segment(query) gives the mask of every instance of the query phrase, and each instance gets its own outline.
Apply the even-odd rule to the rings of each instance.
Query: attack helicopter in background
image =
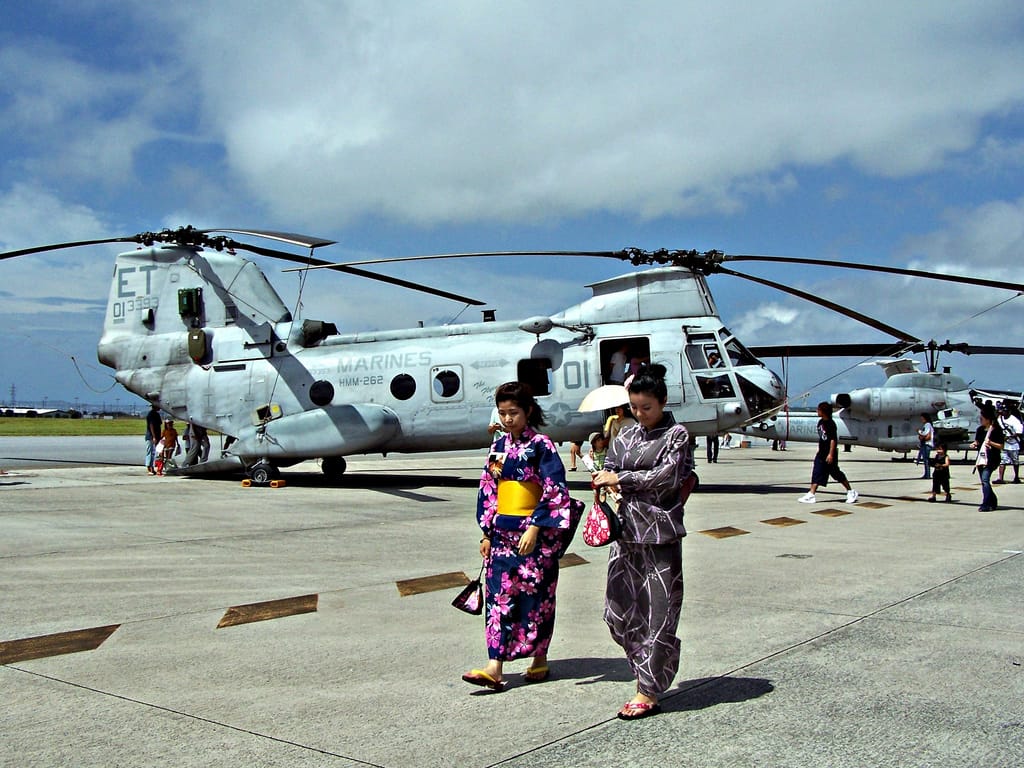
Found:
[[[1000,346],[973,346],[965,344],[931,343],[908,345],[904,352],[927,352],[928,370],[923,372],[918,361],[904,357],[873,360],[860,365],[875,365],[883,370],[887,380],[882,386],[863,388],[831,395],[829,401],[834,407],[833,417],[839,443],[846,445],[861,445],[885,451],[908,453],[919,448],[918,432],[925,414],[932,420],[936,443],[945,443],[949,451],[968,450],[980,423],[978,405],[986,401],[1014,400],[1020,405],[1022,393],[992,392],[972,388],[962,377],[952,374],[948,367],[935,371],[938,351],[955,351],[971,354],[1022,355],[1024,348]],[[790,411],[771,415],[744,427],[739,431],[773,440],[804,442],[819,442],[817,413],[812,411]],[[859,355],[867,351],[863,346],[849,352]]]
[[[65,248],[123,241],[139,246],[116,257],[97,357],[122,385],[175,417],[230,436],[225,454],[184,470],[188,475],[243,470],[257,483],[270,482],[283,467],[318,458],[327,477],[341,476],[348,455],[483,448],[490,442],[487,429],[495,388],[510,379],[530,383],[548,418],[545,430],[555,442],[578,439],[601,426],[604,414],[577,410],[586,394],[609,380],[612,356],[625,349],[631,358],[660,363],[667,368],[668,409],[696,435],[718,434],[768,419],[786,403],[781,379],[725,327],[705,278],[717,272],[751,280],[819,304],[907,342],[915,337],[857,312],[793,288],[726,268],[726,261],[768,261],[813,264],[904,274],[998,288],[1024,288],[981,279],[803,258],[731,255],[716,251],[564,251],[449,254],[333,264],[312,255],[334,241],[290,233],[235,229],[201,230],[187,227],[122,237],[48,245],[0,254],[0,259]],[[501,322],[486,316],[483,322],[360,333],[340,333],[332,322],[294,316],[254,262],[239,255],[239,250],[299,263],[304,270],[330,269],[478,306],[485,302],[363,269],[367,264],[496,256],[586,256],[617,259],[645,268],[591,284],[592,297],[554,314]],[[236,241],[228,235],[263,238],[309,251],[305,255]]]

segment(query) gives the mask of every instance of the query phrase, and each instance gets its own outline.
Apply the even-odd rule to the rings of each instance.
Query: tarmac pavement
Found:
[[[862,496],[849,506],[840,487],[820,490],[814,506],[795,502],[807,487],[814,446],[791,443],[787,452],[772,452],[757,440],[755,448],[723,450],[718,464],[707,466],[698,450],[701,487],[688,503],[681,671],[658,716],[632,723],[614,717],[634,689],[627,665],[602,622],[605,551],[585,547],[579,534],[563,564],[550,681],[525,684],[526,660],[505,665],[509,689],[497,694],[462,683],[461,672],[485,663],[482,621],[448,605],[479,564],[473,510],[482,456],[475,452],[352,458],[343,484],[327,486],[312,462],[287,470],[285,488],[241,488],[239,481],[147,476],[140,466],[12,470],[0,476],[0,686],[4,703],[0,766],[639,766],[1019,766],[1024,763],[1024,485],[999,485],[1000,510],[979,513],[980,487],[968,466],[953,466],[954,504],[929,503],[919,468],[866,448],[841,454],[842,465]],[[589,498],[586,475],[569,473],[574,496]]]

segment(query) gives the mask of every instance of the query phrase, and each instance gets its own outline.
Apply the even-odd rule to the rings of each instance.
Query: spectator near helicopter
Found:
[[[997,405],[998,423],[1004,434],[1004,444],[999,466],[998,477],[993,483],[998,484],[1003,484],[1006,467],[1012,465],[1014,476],[1012,483],[1019,484],[1019,459],[1020,437],[1024,424],[1021,420],[1019,411],[1014,403],[1004,400]]]

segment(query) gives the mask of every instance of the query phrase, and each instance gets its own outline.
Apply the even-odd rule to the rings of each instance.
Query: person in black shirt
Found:
[[[846,503],[855,503],[859,495],[851,486],[846,476],[839,467],[837,454],[838,438],[836,425],[832,418],[833,408],[831,403],[823,401],[818,404],[817,413],[819,420],[817,427],[819,441],[812,471],[811,484],[808,493],[797,500],[802,503],[816,503],[816,491],[819,485],[826,485],[830,477],[841,483],[847,491]]]
[[[162,428],[163,427],[158,404],[152,403],[151,409],[146,418],[146,467],[149,475],[156,475],[154,465],[156,458],[156,446],[160,439]]]

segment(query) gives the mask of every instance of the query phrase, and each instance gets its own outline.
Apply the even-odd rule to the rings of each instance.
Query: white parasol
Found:
[[[578,412],[588,412],[599,411],[613,408],[617,406],[624,405],[629,402],[628,390],[622,385],[613,384],[600,386],[586,395],[578,408]]]

